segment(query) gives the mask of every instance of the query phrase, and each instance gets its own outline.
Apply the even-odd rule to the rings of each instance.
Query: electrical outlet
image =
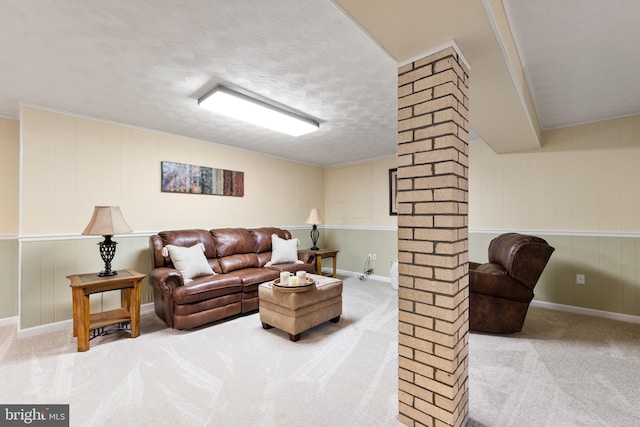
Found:
[[[579,285],[585,285],[586,281],[585,280],[585,275],[583,274],[576,274],[576,284]]]
[[[375,261],[377,258],[377,254],[373,253],[369,253],[371,254],[368,254],[368,258],[373,261]]]

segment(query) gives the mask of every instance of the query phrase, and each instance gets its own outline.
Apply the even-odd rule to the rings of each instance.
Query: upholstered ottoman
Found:
[[[316,281],[316,285],[300,292],[282,291],[271,282],[260,284],[258,289],[260,318],[263,328],[268,329],[274,327],[287,332],[291,341],[298,341],[302,332],[327,321],[338,322],[342,312],[342,296],[343,282],[339,279],[310,274],[309,276]]]

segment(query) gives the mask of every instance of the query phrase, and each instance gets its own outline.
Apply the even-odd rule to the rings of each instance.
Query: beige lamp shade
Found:
[[[319,224],[323,224],[324,222],[319,211],[319,209],[315,208],[311,209],[311,210],[309,215],[305,222],[305,224],[312,224],[310,225]]]
[[[92,218],[82,233],[82,235],[95,235],[112,236],[118,234],[132,233],[132,230],[125,220],[118,206],[95,206]]]

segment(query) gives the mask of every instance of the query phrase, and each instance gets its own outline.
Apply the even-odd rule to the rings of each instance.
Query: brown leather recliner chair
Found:
[[[475,331],[494,333],[508,333],[521,332],[529,305],[534,296],[533,290],[551,255],[555,249],[542,238],[514,233],[505,233],[492,240],[489,246],[488,255],[489,262],[484,264],[469,262],[469,329]]]

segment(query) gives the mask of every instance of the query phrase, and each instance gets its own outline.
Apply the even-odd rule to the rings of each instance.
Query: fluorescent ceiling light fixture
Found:
[[[223,86],[218,86],[198,100],[200,106],[213,112],[293,136],[300,136],[314,131],[319,128],[319,123],[311,119],[266,102],[235,91]]]

